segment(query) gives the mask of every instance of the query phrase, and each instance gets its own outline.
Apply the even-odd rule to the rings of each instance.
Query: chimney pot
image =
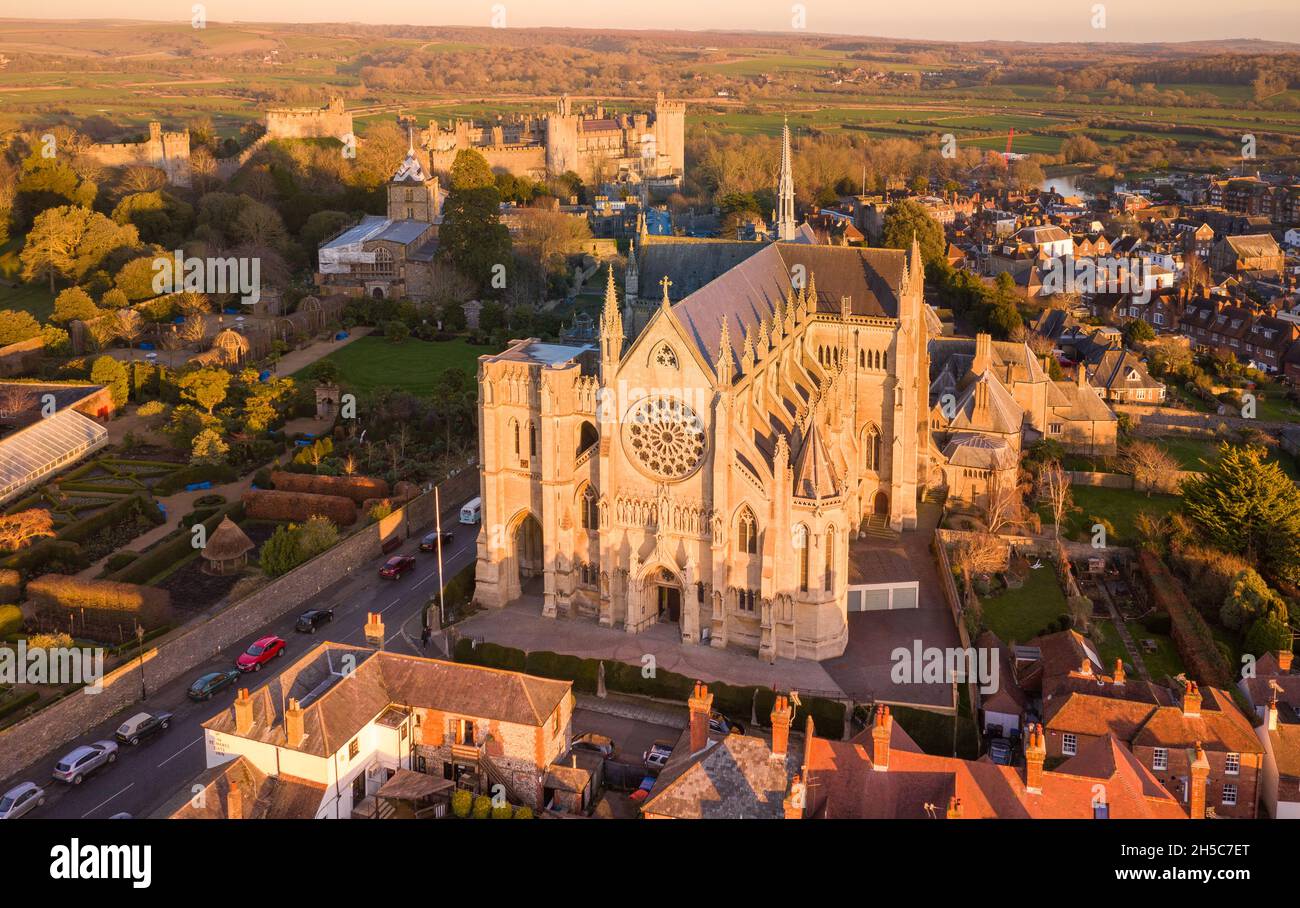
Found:
[[[1024,750],[1026,765],[1026,791],[1032,793],[1042,793],[1043,767],[1046,756],[1046,748],[1041,723],[1028,726]]]
[[[777,695],[770,717],[772,733],[771,758],[775,761],[783,761],[787,752],[790,727],[793,719],[793,710],[786,695]]]
[[[1195,717],[1200,715],[1202,700],[1202,696],[1196,683],[1190,680],[1186,682],[1183,701],[1183,712],[1186,717]]]
[[[1189,814],[1190,819],[1204,819],[1206,814],[1206,790],[1210,766],[1200,741],[1196,741],[1190,768],[1191,772]]]
[[[892,729],[893,719],[888,706],[881,704],[876,708],[874,724],[872,731],[872,762],[874,771],[887,771],[890,757],[890,740],[892,736]]]
[[[697,681],[692,696],[688,702],[690,713],[690,744],[692,753],[697,753],[703,750],[708,743],[709,735],[709,721],[713,696],[702,682]]]
[[[1122,658],[1117,657],[1114,673],[1114,683],[1120,685],[1125,683],[1125,673]]]
[[[1288,649],[1278,651],[1276,655],[1279,668],[1283,673],[1288,673],[1291,671],[1293,655],[1292,651]]]
[[[297,748],[305,738],[304,719],[304,713],[297,699],[289,698],[285,713],[285,729],[288,747]]]
[[[234,710],[236,730],[236,734],[240,736],[246,736],[253,726],[253,703],[247,688],[240,688],[234,704]]]

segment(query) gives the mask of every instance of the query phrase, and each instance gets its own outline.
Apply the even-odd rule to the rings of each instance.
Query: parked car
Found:
[[[78,786],[87,775],[116,761],[119,746],[113,741],[104,740],[76,747],[57,762],[52,773],[54,779]]]
[[[404,555],[390,557],[379,570],[379,577],[396,580],[416,566],[414,556]]]
[[[419,547],[421,551],[431,552],[436,551],[440,539],[443,546],[449,545],[454,540],[454,534],[450,531],[444,531],[440,534],[437,532],[432,532],[424,536],[421,541]]]
[[[1013,750],[1009,741],[1004,738],[997,738],[991,741],[988,753],[991,761],[996,764],[1001,765],[1012,765],[1013,759]]]
[[[730,719],[715,711],[712,714],[709,721],[709,728],[710,732],[723,735],[734,734],[744,734],[744,727],[740,723]]]
[[[133,746],[138,745],[140,741],[168,728],[173,714],[164,712],[153,714],[146,712],[141,712],[127,719],[116,731],[115,738],[119,741]]]
[[[46,798],[44,789],[32,782],[22,782],[5,792],[0,798],[0,819],[16,819],[24,815],[37,807],[44,805]]]
[[[655,785],[656,779],[652,774],[644,777],[637,789],[630,794],[630,798],[635,802],[641,802],[645,800]]]
[[[196,680],[187,691],[187,695],[191,700],[202,701],[210,700],[214,694],[234,682],[241,674],[237,668],[205,674]]]
[[[256,641],[242,654],[236,659],[236,665],[238,669],[245,672],[252,671],[260,671],[261,666],[273,659],[284,654],[286,647],[286,643],[283,639],[276,636],[267,636]]]
[[[295,624],[295,630],[299,632],[314,634],[319,627],[333,620],[334,613],[332,608],[323,608],[321,609],[311,609],[300,615]]]
[[[613,757],[617,750],[616,746],[612,738],[592,732],[578,735],[572,742],[572,750],[584,750],[597,753],[607,758]]]
[[[644,764],[649,772],[656,775],[663,769],[672,753],[674,744],[667,740],[654,742],[643,755]]]

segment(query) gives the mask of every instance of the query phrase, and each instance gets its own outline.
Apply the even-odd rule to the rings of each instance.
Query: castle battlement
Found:
[[[294,138],[334,138],[342,140],[353,131],[352,114],[345,109],[342,99],[334,96],[322,108],[270,108],[266,114],[266,133],[271,139]]]
[[[102,164],[111,167],[144,166],[155,167],[165,173],[170,184],[182,187],[189,187],[191,183],[190,156],[190,135],[189,130],[163,132],[160,122],[154,121],[149,124],[149,137],[141,142],[109,143],[99,143],[89,146],[83,153]]]

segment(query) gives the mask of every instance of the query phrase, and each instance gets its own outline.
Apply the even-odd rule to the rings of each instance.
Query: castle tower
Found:
[[[565,95],[558,100],[555,111],[546,119],[545,132],[546,139],[545,164],[548,174],[559,175],[569,171],[579,172],[579,127],[580,115],[573,114],[570,99]]]
[[[654,112],[654,136],[657,161],[651,175],[657,177],[668,177],[684,174],[685,103],[681,101],[671,101],[666,99],[663,93],[659,92],[656,96]]]
[[[778,203],[776,226],[778,240],[789,241],[794,238],[796,230],[794,202],[794,184],[792,170],[790,135],[788,119],[783,126],[781,160],[777,187]]]

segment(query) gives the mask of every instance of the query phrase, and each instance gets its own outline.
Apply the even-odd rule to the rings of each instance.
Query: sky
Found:
[[[353,0],[203,0],[209,22],[355,22],[382,24],[487,26],[504,17],[505,27],[654,28],[787,31],[801,26],[812,33],[954,40],[1103,41],[1180,41],[1225,38],[1258,38],[1300,42],[1300,4],[1293,0],[967,0],[914,0],[902,3],[885,0],[644,0]],[[190,19],[193,0],[48,0],[44,5],[25,8],[41,18],[121,18],[176,21]],[[1104,28],[1093,27],[1097,7],[1104,7]]]

